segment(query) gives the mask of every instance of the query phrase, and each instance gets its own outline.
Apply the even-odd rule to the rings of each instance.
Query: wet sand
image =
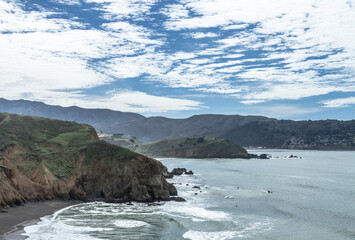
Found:
[[[24,206],[20,206],[12,208],[4,209],[0,209],[0,239],[8,240],[17,239],[26,239],[22,235],[24,226],[34,224],[39,221],[41,217],[53,214],[56,211],[71,205],[82,203],[79,201],[71,201],[53,200],[48,201],[40,202],[27,202]]]

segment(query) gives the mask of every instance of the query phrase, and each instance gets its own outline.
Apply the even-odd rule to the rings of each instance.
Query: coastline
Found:
[[[28,202],[24,205],[10,208],[6,209],[0,209],[0,239],[4,240],[25,239],[26,237],[21,235],[25,226],[30,225],[36,224],[40,219],[42,217],[50,215],[59,210],[66,207],[77,204],[82,203],[82,201],[77,201],[71,200],[67,201],[61,200],[47,200],[49,201],[37,202]]]

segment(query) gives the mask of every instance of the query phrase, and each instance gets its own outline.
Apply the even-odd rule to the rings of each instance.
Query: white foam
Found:
[[[187,206],[178,206],[174,207],[176,208],[170,209],[170,211],[190,216],[194,219],[207,220],[217,221],[228,220],[229,218],[229,214],[221,211],[214,211],[205,209],[201,207]]]
[[[195,240],[207,240],[205,239],[212,240],[224,240],[233,239],[237,237],[243,237],[245,236],[236,231],[229,231],[211,232],[207,232],[193,231],[191,230],[187,232],[182,236],[186,239]]]
[[[54,222],[48,218],[46,219],[42,219],[42,221],[36,225],[24,227],[25,234],[24,235],[29,237],[28,239],[42,240],[50,239],[54,240],[71,239],[87,239],[91,240],[98,239],[89,236],[84,233],[93,232],[97,232],[114,230],[111,228],[102,228],[75,226],[71,226],[66,224],[62,222]]]
[[[122,228],[136,228],[146,226],[150,225],[149,224],[145,222],[141,221],[133,220],[129,220],[123,219],[121,220],[116,220],[114,223],[117,227]]]

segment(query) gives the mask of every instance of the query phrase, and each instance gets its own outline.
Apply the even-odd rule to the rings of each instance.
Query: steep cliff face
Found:
[[[53,198],[91,200],[97,199],[116,202],[133,200],[138,201],[169,200],[172,187],[165,179],[163,175],[165,168],[161,163],[155,160],[135,153],[123,148],[99,141],[96,132],[91,126],[70,122],[66,122],[41,118],[6,114],[0,114],[0,207],[13,206],[28,201],[44,200]]]

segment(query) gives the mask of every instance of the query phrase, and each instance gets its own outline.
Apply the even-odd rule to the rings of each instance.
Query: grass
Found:
[[[233,154],[238,155],[248,153],[245,149],[236,144],[232,143],[225,139],[204,137],[192,137],[188,138],[183,137],[179,138],[170,138],[162,140],[157,141],[143,145],[139,146],[137,150],[138,153],[148,155],[163,156],[167,153],[173,152],[177,150],[181,151],[185,150],[194,149],[198,154],[205,155],[227,154],[229,155]]]
[[[88,144],[86,147],[81,150],[81,152],[85,154],[85,160],[87,164],[91,164],[97,160],[98,159],[109,159],[117,161],[123,161],[130,158],[135,156],[136,154],[133,152],[125,148],[118,146],[112,145],[106,142],[102,141],[98,141],[98,142]]]
[[[85,154],[85,164],[91,164],[104,158],[114,161],[123,161],[136,155],[127,149],[109,144],[92,138],[91,134],[94,129],[88,125],[65,121],[54,120],[38,117],[9,114],[0,113],[0,121],[8,116],[8,119],[0,125],[0,160],[2,157],[1,150],[10,144],[17,145],[27,150],[12,155],[10,161],[16,160],[14,166],[25,173],[30,172],[42,164],[47,167],[52,174],[58,178],[63,178],[67,176],[72,175],[77,171],[75,162],[79,157],[80,154]]]
[[[76,146],[81,146],[90,141],[91,140],[90,135],[92,128],[86,127],[72,131],[63,133],[62,133],[47,141],[57,143],[65,147]]]

